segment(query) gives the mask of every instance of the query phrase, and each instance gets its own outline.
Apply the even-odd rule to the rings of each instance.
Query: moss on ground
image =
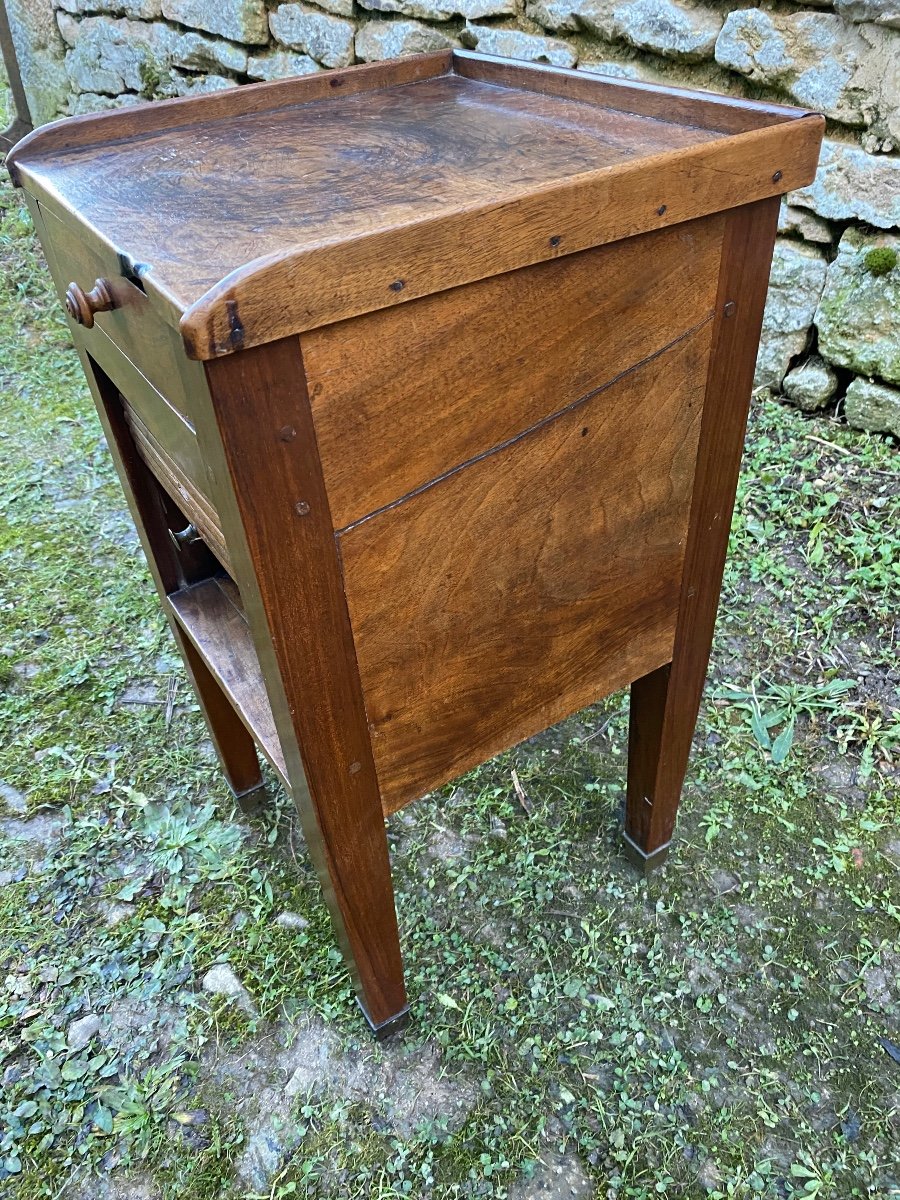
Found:
[[[714,657],[675,849],[664,872],[638,880],[617,853],[628,713],[624,696],[597,705],[410,808],[390,823],[414,1023],[399,1048],[374,1049],[363,1036],[316,882],[283,795],[253,822],[233,811],[156,603],[68,337],[24,213],[7,185],[0,193],[0,771],[8,812],[0,814],[0,954],[6,986],[0,1005],[0,1193],[23,1200],[45,1197],[427,1197],[532,1195],[549,1154],[576,1164],[606,1197],[885,1197],[898,1186],[900,838],[897,831],[898,683],[896,643],[900,578],[900,505],[894,445],[762,400],[754,409]],[[264,1045],[288,1054],[292,1036],[310,1045],[315,1064],[277,1122],[256,1110],[283,1094],[286,1058],[265,1058]],[[206,995],[199,984],[208,968],[227,959],[247,989],[254,1015]],[[261,1191],[247,1173],[245,1157],[260,1127],[282,1148]],[[86,1046],[68,1046],[71,1024],[92,1013],[102,1026]],[[251,1063],[245,1087],[219,1084],[221,1064]],[[400,1119],[397,1098],[410,1077],[419,1083]],[[289,930],[274,921],[285,910],[305,919]],[[514,769],[529,800],[526,812],[511,781]]]

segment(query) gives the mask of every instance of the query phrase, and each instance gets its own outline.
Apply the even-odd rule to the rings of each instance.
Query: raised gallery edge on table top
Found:
[[[823,118],[799,110],[453,51],[443,52],[60,121],[33,132],[11,152],[7,164],[15,181],[142,290],[169,323],[179,325],[190,356],[205,360],[492,275],[784,192],[812,180]]]

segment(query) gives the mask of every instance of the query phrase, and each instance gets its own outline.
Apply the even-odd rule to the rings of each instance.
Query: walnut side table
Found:
[[[645,866],[662,859],[673,829],[710,650],[781,193],[813,180],[824,120],[796,110],[452,51],[57,122],[24,138],[7,160],[15,183],[25,190],[163,604],[233,792],[244,797],[260,786],[259,750],[293,795],[371,1028],[395,1029],[407,1010],[384,815],[616,689],[632,686],[625,844]]]

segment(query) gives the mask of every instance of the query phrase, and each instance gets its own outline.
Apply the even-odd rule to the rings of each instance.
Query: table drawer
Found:
[[[61,296],[72,281],[87,292],[101,279],[114,306],[109,310],[95,313],[91,327],[78,324],[76,338],[121,394],[125,416],[138,452],[155,477],[227,570],[231,566],[217,510],[210,497],[208,473],[196,435],[193,417],[207,387],[202,365],[186,358],[179,332],[161,318],[139,286],[123,276],[111,250],[106,257],[81,240],[42,205],[41,216],[49,243],[49,255]]]
[[[101,331],[137,368],[140,372],[193,429],[197,405],[196,390],[205,388],[202,366],[187,359],[179,330],[162,319],[140,287],[122,274],[122,267],[113,251],[101,252],[86,244],[44,206],[39,207],[54,262],[57,284],[64,301],[66,288],[72,282],[88,293],[99,279],[106,285],[113,303],[112,310],[95,313],[93,328],[80,328],[88,352]]]
[[[130,404],[124,401],[124,412],[137,450],[155,477],[175,502],[225,569],[231,574],[232,567],[217,511],[208,498],[196,485],[195,481],[183,472]]]

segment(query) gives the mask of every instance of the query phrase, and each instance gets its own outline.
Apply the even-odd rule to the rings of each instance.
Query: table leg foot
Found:
[[[648,875],[662,865],[666,860],[671,844],[671,840],[648,854],[644,851],[630,838],[628,834],[623,832],[623,848],[625,855],[636,868],[644,875]]]
[[[374,1023],[368,1013],[362,1000],[357,996],[357,1002],[372,1035],[379,1041],[383,1041],[406,1028],[411,1019],[409,1005],[405,1006],[397,1013],[378,1024]]]
[[[253,817],[258,815],[268,807],[268,794],[264,783],[260,783],[239,791],[229,784],[229,788],[240,811],[246,816]]]

